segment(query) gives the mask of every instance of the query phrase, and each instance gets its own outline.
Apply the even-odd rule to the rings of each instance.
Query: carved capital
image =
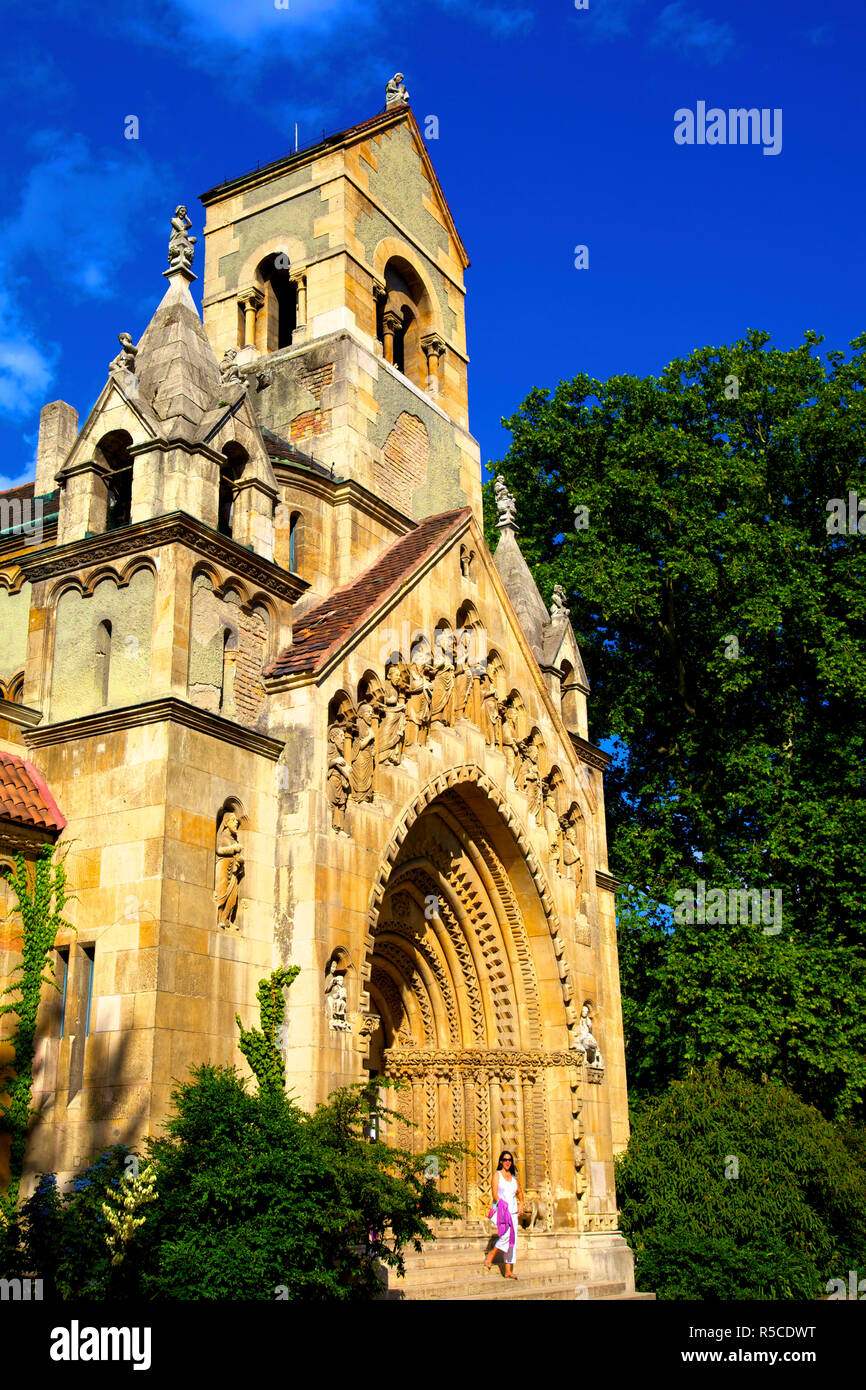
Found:
[[[399,330],[402,326],[402,319],[401,315],[393,310],[386,310],[383,316],[383,326],[385,331],[393,334]]]
[[[434,356],[437,358],[441,356],[445,353],[445,345],[443,340],[438,334],[430,333],[422,337],[421,341],[421,345],[428,359]]]
[[[240,304],[245,308],[251,308],[257,311],[264,303],[264,296],[260,288],[256,286],[248,286],[238,291],[237,297]]]

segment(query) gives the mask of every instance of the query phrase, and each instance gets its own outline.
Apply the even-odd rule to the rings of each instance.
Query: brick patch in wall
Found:
[[[305,412],[297,416],[290,424],[290,441],[294,442],[310,436],[320,435],[327,432],[330,428],[330,411],[313,410]]]
[[[429,461],[429,436],[424,423],[416,416],[403,411],[385,442],[381,460],[377,460],[374,469],[374,488],[381,496],[406,513],[412,513],[414,491],[426,481]]]

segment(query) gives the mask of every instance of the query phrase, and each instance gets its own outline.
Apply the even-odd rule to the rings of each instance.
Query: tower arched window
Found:
[[[240,445],[229,443],[223,451],[226,461],[220,468],[217,529],[224,535],[232,538],[233,532],[235,500],[238,483],[243,473],[248,456]]]
[[[264,297],[262,329],[256,332],[257,344],[260,351],[271,352],[291,345],[293,333],[298,325],[298,305],[297,284],[291,273],[287,256],[282,253],[274,253],[261,262],[257,271],[257,279],[261,285]]]
[[[97,459],[106,467],[105,480],[107,495],[106,530],[110,531],[131,525],[133,462],[129,448],[133,438],[125,431],[117,430],[109,433],[101,440],[96,452]]]
[[[301,547],[303,523],[302,514],[296,510],[290,516],[289,539],[289,568],[293,573],[298,573],[299,558]]]
[[[428,293],[419,275],[408,261],[401,257],[392,257],[386,265],[384,274],[385,292],[381,307],[377,306],[377,328],[385,359],[423,390],[428,390],[429,370],[421,336],[431,334],[435,327],[432,307]]]

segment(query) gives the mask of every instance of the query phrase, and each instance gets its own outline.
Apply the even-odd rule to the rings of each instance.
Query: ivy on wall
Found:
[[[75,929],[61,914],[69,899],[66,893],[66,874],[63,862],[52,863],[53,846],[45,845],[34,864],[32,886],[24,857],[21,853],[15,855],[15,870],[7,875],[7,881],[15,896],[22,923],[22,959],[9,973],[20,976],[4,989],[0,998],[17,994],[18,998],[0,1005],[0,1017],[13,1012],[18,1019],[9,1041],[14,1051],[14,1060],[3,1067],[0,1082],[7,1098],[0,1098],[0,1132],[11,1135],[10,1160],[10,1184],[6,1194],[0,1194],[0,1215],[8,1222],[16,1210],[23,1171],[28,1128],[33,1112],[31,1107],[37,1016],[43,982],[58,988],[54,978],[55,969],[51,954],[57,934],[63,928]]]

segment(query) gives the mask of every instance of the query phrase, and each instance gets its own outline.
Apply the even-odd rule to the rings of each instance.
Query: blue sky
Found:
[[[290,148],[297,120],[302,144],[364,119],[382,107],[387,77],[403,70],[419,123],[436,114],[440,137],[428,146],[473,263],[467,274],[471,425],[486,461],[501,456],[509,440],[499,423],[532,389],[584,371],[603,378],[619,372],[654,373],[695,347],[732,341],[750,328],[767,329],[780,347],[794,345],[810,327],[826,334],[826,347],[843,347],[864,328],[865,23],[861,0],[816,5],[805,0],[591,0],[583,11],[567,0],[287,0],[149,0],[115,8],[88,0],[48,0],[28,8],[0,0],[6,42],[0,61],[4,127],[0,156],[0,487],[32,476],[39,408],[46,400],[66,399],[85,415],[105,380],[121,329],[138,339],[162,293],[168,216],[182,200],[201,229],[200,192]],[[766,156],[760,145],[677,145],[674,111],[709,107],[782,109],[782,151]],[[138,116],[140,139],[124,140],[124,119]],[[575,270],[575,246],[588,246],[589,269]]]

